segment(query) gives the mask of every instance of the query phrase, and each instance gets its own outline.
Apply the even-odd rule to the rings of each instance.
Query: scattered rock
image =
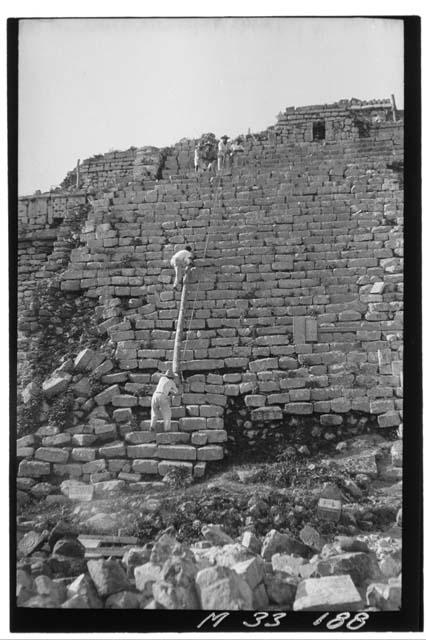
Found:
[[[253,592],[244,580],[235,574],[231,569],[221,566],[216,567],[206,568],[198,572],[196,579],[197,589],[199,596],[202,609],[209,610],[249,610],[253,609]]]
[[[373,583],[368,586],[366,594],[366,601],[369,606],[373,606],[382,611],[388,611],[399,610],[401,606],[401,581],[391,577],[388,584],[380,583]]]
[[[317,578],[311,578],[304,580],[298,585],[293,607],[293,611],[357,611],[362,605],[362,598],[349,575],[340,575],[336,576]]]
[[[53,554],[58,555],[83,558],[85,554],[85,548],[78,540],[74,539],[69,539],[65,538],[57,541],[53,549]]]
[[[223,545],[235,542],[228,534],[226,534],[223,530],[221,526],[216,524],[209,524],[202,527],[202,535],[214,545]]]
[[[297,581],[294,577],[290,577],[284,573],[280,572],[277,572],[273,574],[269,574],[265,576],[265,583],[266,591],[270,601],[278,605],[291,605],[293,602],[295,597],[297,586]]]
[[[142,601],[141,595],[131,591],[121,591],[111,595],[106,599],[105,604],[105,609],[139,609]]]
[[[77,597],[85,601],[89,607],[86,608],[102,608],[102,602],[97,593],[94,583],[88,574],[84,573],[77,577],[67,588],[67,595],[69,599]]]
[[[338,546],[339,544],[341,550],[345,552],[362,552],[369,553],[370,551],[367,543],[363,541],[353,537],[345,536],[338,536],[337,540]]]
[[[274,529],[265,536],[261,552],[262,557],[267,561],[271,560],[273,554],[280,553],[297,554],[308,558],[312,553],[309,547],[285,534],[281,533]]]
[[[130,583],[129,583],[124,570],[121,565],[117,560],[111,559],[106,560],[101,559],[99,560],[88,560],[87,567],[90,575],[100,596],[107,596],[122,591],[130,589]]]
[[[319,574],[323,576],[342,575],[349,575],[356,586],[360,586],[367,579],[376,579],[381,575],[375,555],[359,552],[353,552],[330,557],[326,560],[321,560],[318,564],[317,569]]]
[[[309,525],[305,525],[299,534],[300,539],[304,544],[313,549],[319,551],[321,550],[325,543],[325,541],[322,537],[318,532],[318,531]]]
[[[117,531],[119,525],[118,523],[117,516],[111,514],[99,513],[94,515],[87,519],[86,524],[92,529],[97,532],[104,533],[115,531]]]
[[[245,531],[242,536],[241,540],[241,544],[247,548],[250,551],[257,554],[260,554],[262,545],[259,539],[255,535],[255,534],[250,531]]]
[[[40,533],[33,531],[29,531],[22,537],[17,546],[18,555],[22,557],[23,556],[27,556],[31,554],[42,546],[48,537],[48,531],[44,531]]]
[[[151,597],[152,595],[152,586],[154,582],[161,579],[161,575],[162,569],[161,565],[148,562],[140,566],[135,567],[134,571],[135,583],[136,588],[145,595]]]

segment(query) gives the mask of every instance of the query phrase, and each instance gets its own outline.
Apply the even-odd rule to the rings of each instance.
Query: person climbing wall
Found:
[[[159,381],[152,397],[151,406],[151,412],[150,431],[156,432],[156,427],[158,419],[163,419],[165,432],[171,431],[171,414],[170,395],[177,395],[179,392],[175,381],[179,379],[177,375],[175,375],[171,369],[168,369],[165,374],[160,377]]]
[[[194,257],[192,251],[192,246],[186,246],[185,249],[179,251],[174,254],[171,259],[170,264],[174,268],[175,272],[175,280],[173,285],[173,289],[177,289],[179,283],[181,283],[184,276],[188,268],[193,265],[193,261]]]

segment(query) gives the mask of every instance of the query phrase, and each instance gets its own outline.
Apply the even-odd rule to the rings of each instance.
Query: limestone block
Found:
[[[21,447],[17,449],[16,454],[17,459],[31,458],[33,456],[35,449],[32,447]]]
[[[79,353],[74,361],[74,367],[75,371],[84,371],[88,369],[91,361],[95,354],[93,350],[89,348],[86,348]]]
[[[96,440],[96,436],[92,434],[74,434],[73,436],[72,434],[71,444],[79,447],[90,446]]]
[[[65,450],[53,448],[45,447],[39,447],[35,452],[35,459],[47,462],[64,463],[68,461],[69,456],[69,452]]]
[[[266,401],[266,397],[263,395],[247,395],[244,399],[245,405],[248,407],[261,407],[265,406]]]
[[[192,446],[186,445],[158,445],[157,450],[157,456],[160,458],[175,460],[196,460],[196,448]]]
[[[18,476],[28,477],[32,478],[51,474],[50,473],[50,464],[47,462],[45,462],[22,460],[19,465],[18,470]]]
[[[132,468],[134,472],[142,474],[158,474],[158,461],[150,459],[135,459],[132,463]]]
[[[62,433],[52,436],[47,436],[42,439],[42,447],[59,446],[63,446],[69,444],[71,441],[71,434],[67,433]]]
[[[208,418],[213,417],[218,417],[222,416],[224,412],[223,408],[219,406],[205,405],[201,405],[200,408],[200,417],[204,417]]]
[[[213,429],[206,432],[207,438],[209,444],[226,442],[227,440],[227,433],[225,430],[221,429]]]
[[[112,399],[112,405],[119,407],[132,407],[138,405],[138,398],[134,396],[127,394],[120,395],[115,395]]]
[[[254,422],[261,421],[281,420],[283,415],[281,407],[277,406],[270,406],[266,407],[260,407],[251,411],[251,417]]]
[[[156,433],[149,431],[131,431],[125,435],[125,439],[127,443],[131,445],[152,443],[156,441]]]
[[[285,413],[291,414],[302,415],[308,415],[313,413],[313,404],[309,402],[290,402],[285,405],[284,409]]]
[[[103,446],[99,448],[99,455],[103,457],[110,458],[118,458],[126,456],[126,445],[122,442],[116,442]]]
[[[191,438],[191,434],[186,432],[176,432],[170,431],[172,432],[157,433],[154,437],[158,445],[177,444],[188,444]]]
[[[95,426],[94,429],[95,435],[101,440],[115,439],[117,435],[117,430],[115,424],[102,423]]]
[[[95,459],[96,455],[96,449],[92,448],[74,448],[71,452],[71,456],[72,460],[83,462],[89,462]]]
[[[224,455],[222,447],[217,445],[207,445],[197,449],[197,460],[203,461],[222,460]]]
[[[215,430],[219,429],[223,429],[223,418],[215,417],[211,417],[213,418],[207,418],[206,425],[207,429],[215,429]]]
[[[127,456],[130,458],[153,458],[157,456],[157,444],[141,444],[139,445],[131,445],[127,446]]]
[[[255,372],[265,371],[278,369],[278,358],[275,357],[271,358],[267,358],[253,361],[249,363],[249,367],[250,371]]]
[[[206,429],[207,422],[205,417],[185,417],[180,419],[180,428],[184,431],[192,431]]]
[[[343,420],[342,416],[338,415],[330,414],[324,414],[320,416],[320,424],[323,426],[338,426],[342,424]]]
[[[104,459],[97,459],[99,460],[94,460],[85,464],[83,464],[82,469],[83,474],[90,474],[104,471],[106,468],[106,460]]]
[[[34,445],[35,443],[35,439],[34,435],[30,434],[32,435],[27,435],[17,439],[16,444],[18,449],[19,448],[30,447]]]
[[[111,403],[114,396],[116,396],[120,394],[119,386],[116,384],[109,387],[100,393],[95,396],[95,400],[98,405],[105,405]]]
[[[206,431],[202,431],[200,432],[196,432],[192,433],[191,438],[191,443],[195,446],[202,446],[207,444],[208,440],[207,432]]]
[[[83,472],[82,471],[82,465],[77,463],[70,463],[66,464],[53,464],[53,474],[60,476],[67,476],[71,478],[76,478],[81,476]]]
[[[293,607],[294,611],[355,611],[361,608],[362,604],[362,598],[349,575],[339,575],[320,578],[310,578],[299,582]]]
[[[399,426],[401,422],[401,419],[397,411],[386,411],[388,412],[378,415],[377,422],[378,420],[378,426],[382,428],[395,427]]]
[[[46,398],[53,397],[65,391],[67,388],[71,379],[71,375],[66,373],[62,373],[59,375],[55,375],[43,382],[42,387],[43,392]]]
[[[197,462],[194,466],[193,470],[193,474],[195,478],[200,478],[204,476],[205,474],[206,467],[206,463],[204,462]]]

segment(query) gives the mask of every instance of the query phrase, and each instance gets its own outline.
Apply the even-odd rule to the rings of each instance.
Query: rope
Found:
[[[196,292],[192,308],[192,310],[187,332],[182,358],[183,361],[184,359],[187,349],[187,345],[192,324],[193,319],[200,286],[200,279],[198,279]],[[218,172],[218,176],[212,210],[214,210],[217,202],[218,190],[222,169]],[[205,259],[207,251],[210,233],[211,229],[213,225],[209,225],[203,255],[203,259]]]

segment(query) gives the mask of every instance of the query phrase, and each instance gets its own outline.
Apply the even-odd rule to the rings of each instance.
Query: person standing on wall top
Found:
[[[203,165],[203,161],[201,157],[201,153],[200,146],[197,144],[195,148],[194,155],[194,164],[195,172],[197,173],[204,168]]]
[[[224,167],[224,164],[226,156],[228,152],[228,149],[227,144],[228,136],[225,135],[220,138],[218,145],[217,162],[217,168],[219,173]]]
[[[193,261],[194,257],[192,251],[192,246],[186,246],[185,249],[179,251],[174,254],[171,259],[170,264],[174,268],[175,272],[175,280],[173,285],[173,289],[177,289],[179,284],[182,280],[189,267],[193,266]]]
[[[178,378],[170,368],[165,374],[160,377],[159,381],[152,397],[151,406],[151,412],[150,431],[156,431],[157,420],[163,418],[165,432],[171,431],[171,414],[170,395],[177,395],[179,391],[174,380]]]

